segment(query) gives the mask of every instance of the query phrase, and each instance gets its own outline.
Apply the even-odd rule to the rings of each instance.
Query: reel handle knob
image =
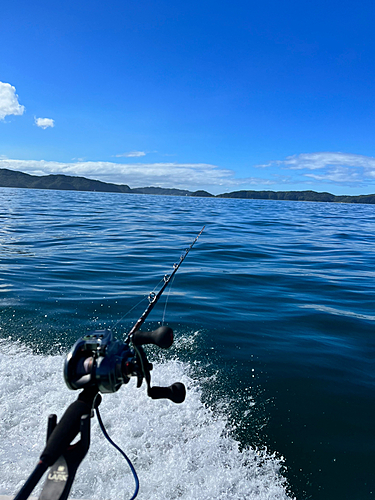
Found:
[[[132,337],[132,341],[133,345],[138,346],[149,344],[153,344],[159,347],[164,348],[169,348],[173,343],[173,331],[170,327],[166,326],[162,326],[157,329],[153,331],[149,332],[143,332],[139,330],[135,331]]]
[[[148,391],[148,395],[153,399],[168,399],[175,403],[182,403],[185,399],[186,394],[186,390],[184,384],[177,382],[168,387],[161,387],[153,386],[155,387],[150,387]]]

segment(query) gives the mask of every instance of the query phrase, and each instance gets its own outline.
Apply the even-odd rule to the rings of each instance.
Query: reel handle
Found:
[[[186,394],[186,390],[184,384],[177,382],[168,387],[159,387],[155,386],[148,389],[148,395],[153,399],[168,399],[175,403],[182,403],[185,399]]]
[[[138,330],[134,332],[131,339],[134,346],[139,346],[149,344],[153,344],[159,347],[164,348],[169,348],[173,343],[173,331],[170,327],[166,326],[162,326],[157,329],[153,331],[149,332],[145,332]]]

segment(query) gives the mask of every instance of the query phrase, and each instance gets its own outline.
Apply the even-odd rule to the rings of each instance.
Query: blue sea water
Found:
[[[182,405],[147,399],[144,387],[137,389],[133,380],[117,393],[104,396],[100,409],[109,433],[132,458],[141,480],[140,499],[262,499],[366,500],[375,497],[374,454],[375,450],[374,337],[375,313],[375,206],[262,200],[240,200],[11,189],[1,188],[0,193],[0,494],[14,495],[32,471],[43,448],[48,414],[59,414],[78,396],[64,385],[62,369],[64,357],[76,339],[93,329],[112,327],[116,337],[122,340],[146,307],[148,296],[205,224],[205,230],[144,325],[153,330],[163,321],[175,331],[175,345],[167,351],[148,350],[154,363],[153,380],[157,386],[182,381],[187,387],[187,399]],[[133,480],[122,458],[105,443],[94,421],[90,451],[79,469],[71,496],[89,499],[130,498]]]

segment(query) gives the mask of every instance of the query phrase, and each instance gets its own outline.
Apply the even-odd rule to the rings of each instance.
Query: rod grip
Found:
[[[170,327],[166,326],[162,326],[157,329],[153,331],[149,332],[144,332],[139,330],[135,331],[132,337],[132,341],[135,346],[139,346],[149,344],[153,344],[159,347],[164,348],[169,348],[173,343],[173,331]]]
[[[81,425],[81,417],[84,415],[90,415],[94,398],[98,391],[88,391],[90,390],[81,392],[78,399],[69,406],[49,437],[45,448],[40,456],[40,460],[49,467],[54,464],[57,459],[65,452],[70,444],[79,432]]]
[[[161,387],[153,386],[155,387],[150,387],[148,391],[148,395],[153,399],[168,399],[175,403],[181,403],[185,400],[186,394],[186,390],[184,384],[177,382],[168,387]]]

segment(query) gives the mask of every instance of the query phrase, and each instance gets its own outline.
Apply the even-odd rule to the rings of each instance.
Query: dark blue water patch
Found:
[[[369,498],[374,486],[372,467],[373,446],[366,444],[359,450],[358,443],[363,442],[372,430],[372,416],[374,409],[374,403],[369,405],[365,398],[354,394],[345,398],[332,396],[324,391],[325,385],[324,381],[319,385],[310,379],[294,378],[278,384],[274,382],[267,387],[265,395],[273,399],[273,403],[268,405],[269,423],[267,427],[267,440],[287,457],[286,464],[288,471],[299,497],[318,499],[333,498]]]

